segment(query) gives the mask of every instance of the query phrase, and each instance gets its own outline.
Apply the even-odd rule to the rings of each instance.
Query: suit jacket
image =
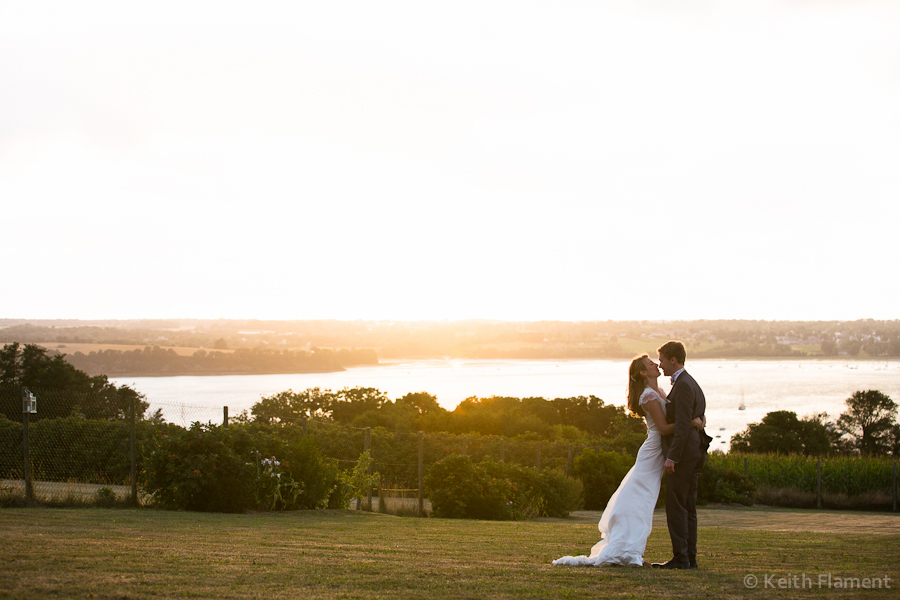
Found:
[[[704,431],[699,432],[691,426],[691,422],[694,418],[701,417],[705,414],[706,403],[703,391],[690,374],[684,371],[678,377],[668,396],[669,401],[666,412],[666,422],[675,425],[675,429],[672,435],[663,437],[663,451],[667,458],[677,462],[698,458],[707,452],[710,438]]]

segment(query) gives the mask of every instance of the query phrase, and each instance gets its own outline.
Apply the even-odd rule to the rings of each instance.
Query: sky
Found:
[[[0,318],[500,319],[504,320],[759,319],[767,320],[896,319],[898,206],[900,182],[900,3],[863,0],[653,1],[488,0],[443,2],[128,2],[8,0],[0,5],[0,251],[6,259]]]

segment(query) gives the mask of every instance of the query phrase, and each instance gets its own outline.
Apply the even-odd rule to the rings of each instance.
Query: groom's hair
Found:
[[[686,354],[685,348],[682,342],[678,341],[669,341],[657,350],[658,354],[667,358],[668,359],[675,359],[679,364],[683,365],[685,364]]]

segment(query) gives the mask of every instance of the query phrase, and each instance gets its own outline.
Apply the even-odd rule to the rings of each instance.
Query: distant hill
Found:
[[[740,320],[652,321],[511,322],[486,320],[405,322],[401,321],[287,321],[182,319],[174,320],[91,321],[0,319],[0,343],[18,342],[47,344],[102,343],[141,349],[154,346],[203,349],[211,354],[214,350],[263,349],[289,350],[311,353],[313,349],[354,352],[367,349],[380,358],[434,358],[438,357],[552,359],[577,358],[628,358],[640,352],[651,352],[668,339],[684,340],[690,356],[712,358],[813,357],[844,355],[851,357],[900,357],[900,321],[863,320],[853,321],[766,321]],[[211,358],[196,358],[195,363],[214,364]],[[343,360],[339,360],[341,367],[350,366]]]

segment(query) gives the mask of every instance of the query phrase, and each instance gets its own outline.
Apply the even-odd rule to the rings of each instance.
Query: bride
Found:
[[[594,545],[589,556],[565,556],[553,561],[553,565],[617,565],[650,566],[642,559],[647,539],[651,531],[653,512],[659,493],[665,459],[661,448],[661,435],[671,435],[675,426],[666,422],[666,395],[658,386],[659,368],[646,353],[633,359],[629,369],[628,406],[632,413],[644,416],[648,430],[648,436],[638,452],[635,464],[625,477],[605,508],[598,526],[602,539]],[[698,418],[693,420],[692,426],[702,429],[704,422]]]

